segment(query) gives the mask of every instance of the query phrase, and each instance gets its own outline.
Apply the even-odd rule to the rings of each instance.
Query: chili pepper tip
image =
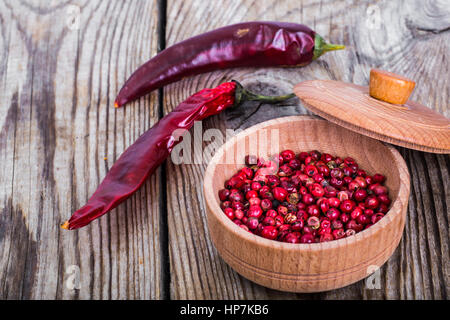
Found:
[[[66,230],[70,229],[69,228],[69,221],[64,222],[61,226],[61,228],[65,229]]]
[[[119,105],[117,101],[114,102],[114,107],[117,108],[119,108]]]

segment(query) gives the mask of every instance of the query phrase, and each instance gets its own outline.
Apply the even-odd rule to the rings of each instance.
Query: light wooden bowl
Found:
[[[207,220],[211,238],[221,257],[237,272],[246,278],[264,286],[279,290],[293,292],[320,292],[343,287],[367,277],[388,260],[399,243],[403,232],[410,188],[410,180],[407,167],[402,157],[395,148],[373,139],[348,130],[326,121],[306,116],[294,116],[279,118],[258,124],[240,133],[223,145],[217,152],[211,161],[206,171],[204,181],[204,192],[207,210]],[[289,244],[266,239],[243,230],[226,217],[219,206],[218,191],[223,188],[225,180],[231,177],[243,164],[244,155],[255,152],[255,146],[259,146],[261,151],[273,150],[277,143],[269,139],[262,143],[264,135],[276,137],[279,132],[280,151],[291,148],[294,152],[317,150],[335,155],[353,157],[368,173],[373,174],[377,172],[385,174],[387,178],[386,185],[392,200],[391,208],[384,218],[371,227],[348,238],[323,243],[307,244]],[[259,141],[252,140],[259,136]]]

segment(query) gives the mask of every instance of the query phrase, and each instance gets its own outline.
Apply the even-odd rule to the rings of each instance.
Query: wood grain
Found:
[[[2,57],[0,67],[0,129],[1,188],[0,245],[0,299],[89,299],[160,298],[162,294],[160,240],[159,178],[156,174],[134,197],[107,216],[76,232],[68,232],[59,228],[59,224],[70,216],[73,211],[83,205],[121,152],[159,118],[157,94],[152,95],[122,110],[114,110],[112,103],[119,86],[141,62],[156,53],[158,13],[155,2],[130,1],[126,2],[78,1],[1,1],[0,6],[0,48]],[[67,284],[77,267],[79,271],[79,289],[68,289]],[[72,24],[73,13],[78,8],[80,14],[78,27]]]
[[[448,79],[439,75],[449,73],[449,39],[450,14],[448,6],[439,1],[420,2],[378,1],[374,10],[373,2],[329,1],[228,1],[226,8],[220,3],[210,3],[206,6],[197,0],[183,2],[167,1],[166,45],[170,45],[186,38],[224,25],[247,20],[267,20],[294,21],[309,25],[326,39],[334,43],[344,43],[348,50],[326,54],[308,66],[300,69],[284,68],[224,70],[183,80],[164,89],[164,111],[169,112],[184,98],[201,88],[214,86],[225,80],[236,79],[255,91],[270,94],[290,92],[296,83],[306,80],[319,79],[339,80],[364,85],[368,84],[370,69],[376,67],[415,79],[418,84],[410,98],[450,118]],[[171,280],[171,298],[178,299],[409,299],[446,299],[449,293],[448,208],[450,204],[448,179],[449,157],[418,152],[398,147],[409,167],[412,182],[406,226],[399,248],[381,269],[381,289],[367,289],[364,281],[333,291],[310,294],[293,294],[276,291],[257,285],[236,274],[220,258],[209,240],[210,236],[205,228],[206,222],[204,200],[197,190],[207,164],[177,165],[168,163],[167,178],[169,237]],[[309,114],[300,102],[293,100],[287,106],[276,108],[266,105],[245,104],[237,110],[203,121],[203,128],[236,129],[243,129],[259,122],[284,115]],[[378,12],[380,19],[375,19]]]

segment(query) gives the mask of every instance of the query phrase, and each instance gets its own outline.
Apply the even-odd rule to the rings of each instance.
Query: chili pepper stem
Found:
[[[295,97],[295,94],[293,93],[285,95],[275,96],[268,96],[256,94],[244,89],[242,85],[236,80],[232,80],[236,85],[235,101],[236,106],[246,101],[256,101],[264,103],[273,104],[277,103],[282,102],[291,98]]]
[[[315,45],[313,55],[313,60],[317,59],[318,58],[325,53],[329,51],[331,51],[345,49],[345,45],[330,44],[325,41],[320,35],[316,34],[315,37],[314,42],[315,40]]]

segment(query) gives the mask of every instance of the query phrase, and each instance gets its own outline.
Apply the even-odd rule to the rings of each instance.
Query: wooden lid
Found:
[[[411,149],[435,153],[450,153],[450,120],[428,108],[418,103],[409,100],[403,104],[393,104],[379,99],[409,95],[414,86],[401,81],[411,82],[407,79],[401,77],[399,81],[393,81],[389,73],[382,73],[375,83],[383,88],[378,88],[379,100],[369,95],[369,87],[329,80],[317,80],[301,82],[294,87],[294,92],[304,103],[309,110],[326,119],[343,127],[376,139]],[[399,95],[397,86],[410,88]],[[389,94],[389,89],[395,94]],[[376,72],[376,76],[381,74]]]

